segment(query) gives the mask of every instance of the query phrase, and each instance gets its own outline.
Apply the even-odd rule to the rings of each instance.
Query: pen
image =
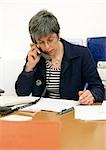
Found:
[[[63,109],[61,112],[57,113],[61,115],[67,113],[73,110],[73,107],[67,109]]]
[[[84,88],[83,92],[84,90],[85,92],[88,87],[88,83],[86,83],[84,87]]]
[[[87,89],[88,87],[88,82],[87,84],[86,82],[83,90],[83,94]],[[82,93],[79,98],[79,100],[82,100],[82,96],[81,98]]]

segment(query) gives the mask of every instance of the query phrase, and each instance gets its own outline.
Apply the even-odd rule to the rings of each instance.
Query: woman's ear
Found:
[[[60,39],[60,33],[57,34],[59,41]]]

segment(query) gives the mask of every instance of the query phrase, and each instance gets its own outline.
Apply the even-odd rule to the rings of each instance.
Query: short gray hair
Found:
[[[42,36],[45,36],[51,33],[55,33],[58,34],[60,29],[60,26],[57,19],[52,13],[47,11],[48,10],[42,10],[40,11],[32,17],[30,21],[29,22],[29,31],[31,38],[33,42],[37,42],[35,41]]]

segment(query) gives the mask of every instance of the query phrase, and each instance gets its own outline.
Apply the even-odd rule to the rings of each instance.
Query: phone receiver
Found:
[[[41,56],[46,60],[47,60],[51,61],[51,57],[47,54],[43,52],[41,52]]]
[[[40,51],[42,53],[40,55],[46,60],[47,60],[51,61],[51,57],[47,54],[43,52],[42,51],[41,49],[37,47]]]
[[[40,51],[41,52],[41,56],[46,60],[47,60],[51,61],[51,57],[47,54],[41,51],[43,50],[37,47]],[[35,42],[33,36],[31,35],[30,34],[32,42],[36,44],[37,44],[36,40]]]

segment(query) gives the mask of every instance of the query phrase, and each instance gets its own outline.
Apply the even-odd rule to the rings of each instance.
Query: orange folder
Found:
[[[60,123],[58,122],[41,120],[39,121],[33,121],[34,120],[30,121],[15,122],[5,121],[0,121],[0,150],[59,150],[60,148]]]

